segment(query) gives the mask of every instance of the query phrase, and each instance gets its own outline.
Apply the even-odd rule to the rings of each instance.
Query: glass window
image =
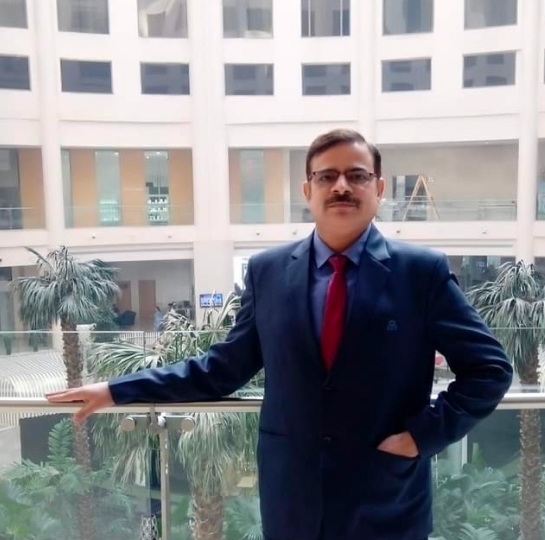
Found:
[[[17,56],[6,56],[2,55],[0,58],[0,89],[30,90],[29,61],[27,57]]]
[[[350,36],[350,0],[301,0],[302,36],[305,37]]]
[[[22,220],[20,190],[19,165],[17,149],[0,149],[0,230],[5,229],[18,229],[22,228]]]
[[[223,19],[224,37],[229,38],[269,38],[273,36],[272,13],[272,0],[223,0]]]
[[[188,27],[187,4],[186,0],[171,0],[167,1],[153,0],[138,0],[138,16],[139,36],[149,38],[153,37],[160,38],[188,38]]]
[[[303,82],[303,95],[345,95],[350,94],[350,64],[308,64],[303,66],[302,74]]]
[[[143,94],[182,95],[188,95],[190,91],[189,82],[189,66],[186,64],[170,64],[148,63],[141,63],[141,85]]]
[[[58,29],[62,31],[84,33],[109,34],[108,0],[57,0]]]
[[[406,91],[431,90],[431,59],[412,59],[408,60],[382,61],[382,92]]]
[[[465,28],[470,29],[510,25],[517,25],[517,0],[465,0]]]
[[[0,0],[0,27],[23,28],[29,27],[27,21],[26,0]]]
[[[313,218],[311,214],[304,196],[302,188],[302,184],[306,176],[306,150],[300,149],[291,149],[289,152],[289,165],[290,187],[290,219],[292,223],[301,223],[312,222]]]
[[[239,154],[239,165],[241,173],[241,201],[242,199],[241,223],[264,223],[264,207],[265,197],[264,188],[265,182],[264,159],[264,154],[263,150],[241,150]]]
[[[62,174],[63,186],[63,196],[65,212],[65,226],[69,228],[74,226],[74,212],[72,196],[71,175],[70,152],[68,149],[61,149]]]
[[[61,60],[62,92],[101,93],[112,93],[111,62],[106,62],[67,60]]]
[[[147,191],[148,220],[150,224],[156,225],[169,224],[169,185],[168,162],[168,151],[145,151],[145,180]]]
[[[271,64],[225,64],[225,79],[226,95],[273,95],[274,79],[274,66]]]
[[[120,177],[119,154],[117,151],[109,151],[102,150],[95,151],[96,179],[98,195],[99,215],[100,224],[104,226],[114,226],[119,224],[121,216],[120,207]]]
[[[464,65],[463,84],[465,88],[471,88],[493,86],[515,85],[515,67],[516,61],[515,52],[508,52],[506,53],[497,53],[476,55],[464,56]]]
[[[429,32],[433,31],[433,0],[384,0],[383,27],[383,33],[386,35],[405,34]]]

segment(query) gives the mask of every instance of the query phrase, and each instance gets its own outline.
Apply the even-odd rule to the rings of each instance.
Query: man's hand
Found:
[[[415,458],[420,454],[413,438],[409,432],[403,432],[403,433],[392,435],[387,438],[378,446],[378,450],[388,453],[409,458]]]
[[[84,405],[74,414],[74,423],[80,424],[89,416],[96,411],[113,405],[114,402],[107,382],[101,382],[80,387],[58,392],[47,394],[46,397],[49,402],[56,403],[83,402]]]

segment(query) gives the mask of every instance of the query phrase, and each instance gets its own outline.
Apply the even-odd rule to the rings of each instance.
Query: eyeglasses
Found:
[[[344,176],[348,184],[355,187],[362,187],[367,185],[375,177],[379,178],[376,173],[367,171],[366,169],[361,168],[347,171],[343,173],[337,170],[329,169],[312,172],[309,176],[309,181],[314,178],[317,184],[324,187],[328,186],[331,187],[336,183],[341,175]]]

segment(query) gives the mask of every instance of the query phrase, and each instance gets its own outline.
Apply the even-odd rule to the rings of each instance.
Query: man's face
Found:
[[[367,145],[363,143],[344,143],[335,146],[314,157],[311,162],[311,178],[303,184],[304,193],[317,225],[331,234],[347,235],[361,232],[368,227],[377,212],[385,186],[384,179],[375,177],[374,159]]]

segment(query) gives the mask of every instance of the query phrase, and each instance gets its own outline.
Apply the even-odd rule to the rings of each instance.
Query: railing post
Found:
[[[161,497],[161,518],[162,540],[170,540],[170,532],[171,521],[170,516],[171,510],[170,489],[169,466],[169,447],[168,449],[169,439],[167,429],[162,429],[159,434],[160,448],[160,475]]]

